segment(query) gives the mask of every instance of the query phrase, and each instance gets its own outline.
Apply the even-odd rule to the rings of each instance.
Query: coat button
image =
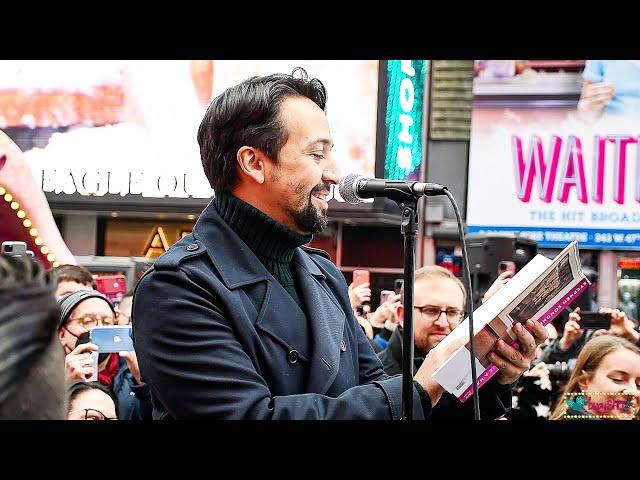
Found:
[[[200,246],[196,243],[190,243],[186,248],[186,250],[190,252],[193,251],[197,250],[199,247]]]
[[[294,364],[298,361],[299,355],[297,351],[296,350],[292,350],[288,353],[287,358],[290,364]]]
[[[344,340],[341,340],[340,345],[340,349],[342,352],[346,351],[346,345]]]

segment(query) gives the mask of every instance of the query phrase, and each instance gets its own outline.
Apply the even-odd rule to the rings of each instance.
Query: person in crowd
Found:
[[[374,336],[374,332],[373,328],[367,319],[370,306],[368,302],[370,302],[371,294],[370,284],[367,282],[359,285],[352,283],[348,286],[349,299],[353,312],[358,322],[369,340],[373,340]],[[372,346],[375,348],[375,343],[371,342]]]
[[[321,82],[297,68],[294,73],[252,77],[222,93],[212,101],[199,128],[198,139],[204,170],[216,196],[201,214],[192,232],[172,246],[139,281],[133,300],[134,338],[143,380],[150,384],[155,419],[205,418],[226,419],[399,419],[402,411],[401,376],[388,376],[354,316],[345,279],[325,252],[304,246],[327,225],[327,195],[341,177],[331,153],[332,141],[326,114],[327,92]],[[444,392],[431,375],[462,342],[429,353],[415,374],[413,385],[413,419],[426,418]],[[546,331],[540,326],[519,335],[525,353],[508,351],[518,362],[505,364],[503,381],[511,383],[528,368],[537,344],[545,340]]]
[[[68,391],[68,403],[69,405],[67,417],[68,420],[118,420],[117,413],[117,400],[111,391],[105,386],[98,382],[86,382],[80,381],[70,384]]]
[[[637,324],[638,322],[638,314],[637,305],[632,299],[632,294],[628,291],[624,291],[621,295],[621,300],[619,304],[619,310],[623,311],[627,316],[629,318]]]
[[[348,291],[350,303],[354,311],[363,306],[363,304],[370,302],[371,298],[371,293],[370,284],[368,282],[357,285],[351,283],[348,288]]]
[[[578,112],[583,119],[593,121],[599,118],[604,114],[636,117],[640,116],[640,60],[587,60],[583,74],[584,81],[580,99],[577,106]]]
[[[461,281],[448,270],[439,266],[426,266],[415,271],[414,290],[414,335],[415,369],[419,368],[427,354],[464,320],[466,291]],[[487,419],[496,419],[508,412],[511,407],[511,384],[515,380],[514,375],[506,374],[504,365],[501,371],[479,390],[481,411],[481,417]],[[450,419],[473,418],[473,402],[462,403],[453,395],[445,391],[440,401],[432,410],[432,419]],[[402,373],[402,360],[403,330],[399,327],[391,336],[388,347],[378,355],[382,362],[385,372],[391,375]],[[509,351],[498,348],[489,356],[500,367],[505,352]],[[402,318],[404,308],[401,303],[397,308],[397,317]],[[523,368],[528,369],[528,361],[523,358],[519,361]],[[501,278],[498,286],[504,285]],[[498,291],[499,287],[495,287],[492,292]]]
[[[620,418],[637,417],[640,398],[640,348],[622,337],[607,334],[589,340],[581,350],[564,392],[565,395],[560,397],[551,416],[552,421],[573,416],[589,419],[594,419],[609,415]],[[605,408],[609,400],[619,402],[621,406]],[[599,396],[594,392],[620,393],[620,395]],[[584,392],[586,395],[575,395]]]
[[[134,290],[130,290],[125,293],[125,295],[119,303],[116,310],[116,319],[118,325],[131,325],[131,316],[132,302]]]
[[[97,326],[110,326],[116,324],[116,312],[111,302],[102,294],[94,290],[80,290],[58,298],[60,309],[58,337],[65,354],[65,377],[67,382],[85,381],[95,376],[92,353],[98,355],[98,381],[111,389],[117,398],[119,406],[118,417],[122,420],[141,420],[150,419],[151,413],[149,386],[142,382],[135,351],[125,351],[118,353],[98,353],[96,345],[87,342],[90,329]]]
[[[350,302],[353,308],[356,318],[366,335],[376,353],[382,351],[387,345],[389,336],[397,325],[398,320],[395,312],[395,308],[399,301],[400,295],[394,295],[381,304],[374,312],[369,312],[371,292],[368,283],[361,284],[356,286],[353,283],[349,285],[349,292]]]
[[[559,362],[568,362],[570,359],[577,358],[580,352],[584,346],[592,337],[606,334],[618,336],[622,337],[635,344],[640,344],[640,334],[637,329],[637,325],[632,320],[627,317],[626,313],[617,309],[603,308],[599,310],[602,313],[611,315],[611,326],[609,330],[604,330],[582,329],[580,326],[580,308],[576,308],[573,312],[569,314],[569,318],[564,327],[562,336],[551,343],[545,350],[540,359],[542,361],[548,364]]]
[[[51,270],[54,279],[57,283],[57,286],[55,294],[56,298],[78,290],[91,289],[97,289],[96,283],[92,275],[84,267],[77,265],[64,264],[53,268]]]
[[[372,344],[377,354],[388,347],[388,343],[391,336],[401,322],[401,318],[398,317],[398,307],[401,306],[401,294],[395,294],[389,296],[385,302],[381,303],[379,307],[367,318],[369,322],[377,331],[374,336]]]
[[[54,297],[55,283],[39,262],[29,257],[10,257],[0,255],[0,420],[29,420],[36,419],[59,420],[66,418],[66,397],[63,366],[60,361],[56,330],[58,319],[58,308]]]

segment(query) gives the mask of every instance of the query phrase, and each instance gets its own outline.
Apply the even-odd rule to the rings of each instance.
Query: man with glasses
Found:
[[[118,417],[124,420],[132,419],[139,420],[151,418],[151,408],[149,387],[141,381],[137,358],[134,351],[115,353],[99,353],[96,345],[87,342],[90,330],[97,326],[116,326],[116,312],[113,305],[104,295],[94,290],[80,290],[59,298],[58,303],[60,307],[60,323],[58,331],[58,337],[63,347],[65,356],[65,377],[68,383],[88,380],[97,376],[97,381],[111,390],[119,400]],[[93,352],[98,355],[98,371],[95,372]]]
[[[466,292],[462,282],[449,271],[439,266],[429,266],[418,269],[415,274],[414,295],[414,349],[415,371],[419,368],[427,354],[464,320]],[[501,370],[502,375],[496,375],[479,390],[482,419],[496,419],[505,414],[511,407],[511,384],[516,380],[510,372],[516,370],[516,365],[511,364]],[[462,403],[451,394],[444,392],[438,404],[433,407],[431,419],[450,419],[473,418],[473,402]],[[378,355],[387,374],[394,375],[402,373],[402,328],[397,328],[390,338],[388,347]],[[397,308],[398,319],[403,319],[403,305]],[[492,293],[498,290],[492,286]]]

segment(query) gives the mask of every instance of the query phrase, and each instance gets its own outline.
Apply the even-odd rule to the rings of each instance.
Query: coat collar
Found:
[[[267,270],[251,250],[220,216],[212,200],[203,211],[195,225],[193,232],[194,238],[204,245],[211,260],[215,266],[223,282],[227,288],[232,289],[262,281],[267,279],[269,275]]]

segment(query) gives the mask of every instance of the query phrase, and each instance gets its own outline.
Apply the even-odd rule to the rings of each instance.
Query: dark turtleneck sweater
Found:
[[[249,247],[265,267],[302,308],[301,302],[296,290],[295,284],[291,270],[291,262],[296,248],[309,242],[312,238],[312,234],[302,235],[287,228],[274,220],[256,208],[227,192],[222,192],[215,195],[214,203],[216,208],[223,219]]]

